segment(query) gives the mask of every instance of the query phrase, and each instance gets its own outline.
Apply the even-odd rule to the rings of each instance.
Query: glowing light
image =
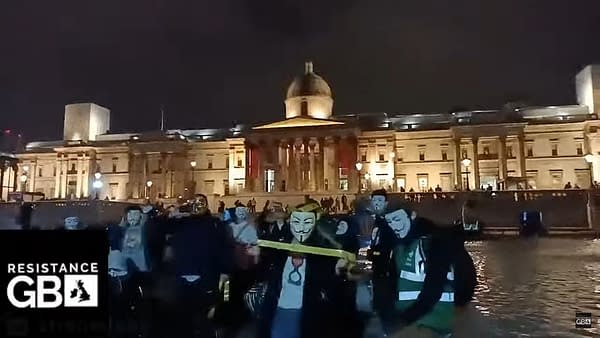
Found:
[[[366,180],[369,180],[370,178],[370,174],[368,173],[367,172],[364,176]]]
[[[197,162],[195,161],[190,161],[190,165],[193,169],[194,168],[197,166]]]
[[[22,168],[24,172],[28,172],[29,170],[29,166],[26,165],[22,167]]]
[[[134,140],[138,140],[139,138],[139,136],[133,136],[132,139]]]
[[[395,157],[395,153],[394,152],[390,152],[389,157],[392,159],[396,158]]]
[[[149,180],[149,181],[146,182],[146,186],[149,188],[153,185],[153,182]]]
[[[471,160],[467,158],[464,159],[460,162],[464,165],[463,166],[467,167],[470,166],[471,162]]]
[[[94,176],[96,180],[100,180],[100,179],[102,176],[103,175],[99,172],[96,172],[94,175]]]
[[[26,182],[28,178],[27,179],[27,175],[24,174],[20,176],[20,181],[24,183],[25,182]]]
[[[92,185],[94,189],[101,189],[103,185],[102,181],[98,180],[95,180]]]
[[[592,163],[594,159],[594,155],[590,154],[588,154],[584,156],[585,161],[590,164]]]
[[[358,172],[359,171],[362,169],[363,165],[362,163],[358,162],[355,164],[355,166]]]

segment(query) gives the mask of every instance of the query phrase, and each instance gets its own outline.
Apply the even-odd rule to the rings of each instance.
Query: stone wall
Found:
[[[103,227],[111,223],[118,223],[122,217],[123,211],[130,203],[102,201],[40,201],[34,203],[34,208],[31,223],[32,227],[38,227],[42,229],[53,229],[62,226],[66,217],[73,216],[79,217],[82,222],[92,227]],[[20,228],[17,219],[19,212],[20,205],[16,203],[0,203],[0,229],[11,229]]]

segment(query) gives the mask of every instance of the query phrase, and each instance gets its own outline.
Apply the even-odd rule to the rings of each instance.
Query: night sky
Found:
[[[111,109],[112,132],[159,129],[160,106],[164,104],[169,128],[229,127],[232,122],[253,123],[283,119],[285,89],[294,76],[303,72],[303,62],[309,58],[315,63],[315,71],[326,79],[334,90],[334,113],[389,112],[393,113],[447,111],[456,106],[471,108],[496,108],[509,99],[519,98],[536,105],[554,105],[575,103],[574,76],[583,65],[600,61],[600,0],[438,0],[434,1],[282,0],[151,0],[55,1],[4,1],[0,7],[0,128],[9,128],[21,132],[27,140],[61,138],[64,104],[78,102],[94,102]]]

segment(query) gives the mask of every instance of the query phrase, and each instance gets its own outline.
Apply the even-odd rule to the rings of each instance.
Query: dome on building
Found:
[[[313,72],[313,66],[312,62],[305,62],[305,70],[304,74],[295,78],[293,82],[289,86],[287,92],[286,99],[303,96],[324,96],[331,97],[332,95],[331,88],[323,78]]]

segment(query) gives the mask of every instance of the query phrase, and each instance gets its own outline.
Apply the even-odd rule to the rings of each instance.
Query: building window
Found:
[[[558,156],[558,144],[552,144],[551,148],[552,156]]]
[[[425,161],[425,151],[423,150],[419,150],[419,160],[421,161]]]
[[[40,166],[38,169],[38,177],[42,177],[42,169]]]
[[[229,156],[226,156],[225,159],[225,166],[228,170],[230,168],[230,164],[229,163],[230,159]]]
[[[243,163],[242,158],[239,154],[236,161],[236,164],[237,162],[236,167],[240,168],[243,167]]]
[[[468,158],[468,152],[466,148],[462,148],[461,153],[461,158],[464,159]]]
[[[274,192],[275,186],[275,171],[272,169],[268,169],[266,170],[265,171],[265,182],[264,191],[267,192]]]
[[[118,164],[114,163],[112,165],[112,172],[115,173],[117,172],[117,165]]]
[[[360,158],[361,158],[361,162],[366,162],[367,160],[367,153],[366,149],[361,149],[361,153]]]
[[[443,149],[442,151],[441,149],[441,156],[443,161],[447,161],[448,159],[447,150]]]
[[[207,169],[212,169],[213,167],[213,159],[212,157],[208,157],[207,162]]]
[[[582,156],[583,154],[583,147],[581,143],[577,144],[577,146],[576,151],[577,155]]]
[[[380,162],[384,162],[385,160],[385,153],[383,151],[379,151],[379,160]]]
[[[428,178],[428,174],[417,174],[418,184],[419,190],[423,192],[428,190],[429,185]]]
[[[56,176],[57,174],[57,168],[55,164],[53,167],[53,176]]]
[[[226,196],[228,196],[230,193],[229,180],[223,180],[224,194]]]
[[[388,185],[388,180],[386,179],[379,179],[379,187],[383,189],[387,189],[392,190],[388,188],[390,187],[385,186]]]
[[[484,146],[483,149],[483,155],[489,155],[490,153],[489,146]]]
[[[510,158],[514,158],[512,148],[513,147],[509,145],[509,147],[508,145],[506,149],[507,151],[507,157]]]
[[[397,156],[397,160],[398,162],[402,162],[403,160],[403,152],[398,152],[396,156]]]
[[[533,145],[529,144],[528,146],[527,144],[527,157],[533,157]]]
[[[406,176],[404,175],[400,175],[396,180],[397,187],[398,191],[403,192],[405,192],[406,186]]]
[[[557,189],[562,189],[563,187],[563,171],[561,170],[550,170],[550,174],[552,182],[552,188]]]
[[[73,174],[77,173],[76,169],[76,165],[77,164],[73,163],[72,162],[71,167],[68,173],[69,174]]]
[[[109,183],[109,197],[111,200],[115,200],[117,198],[118,190],[118,183]]]

